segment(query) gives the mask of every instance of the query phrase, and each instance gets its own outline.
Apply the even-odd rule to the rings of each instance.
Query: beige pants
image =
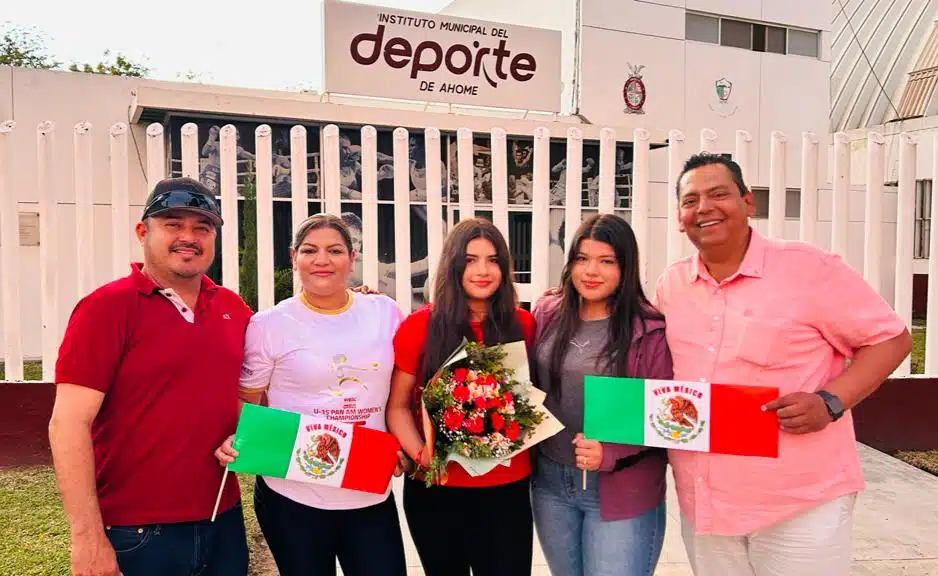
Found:
[[[682,517],[682,534],[689,561],[695,576],[845,576],[849,575],[852,556],[852,524],[856,495],[850,494],[819,506],[794,518],[760,531],[743,536],[696,535],[691,524]]]

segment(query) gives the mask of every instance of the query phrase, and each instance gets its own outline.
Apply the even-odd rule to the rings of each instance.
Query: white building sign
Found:
[[[559,112],[561,97],[561,31],[457,18],[443,15],[403,11],[368,5],[326,0],[324,4],[324,87],[327,92],[366,96],[542,111]]]

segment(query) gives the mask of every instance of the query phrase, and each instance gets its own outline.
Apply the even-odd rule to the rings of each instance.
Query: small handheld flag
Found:
[[[746,456],[778,457],[778,416],[773,412],[762,412],[761,406],[779,396],[778,388],[630,378],[587,376],[584,380],[584,435],[595,440],[617,443]]]
[[[395,437],[387,432],[282,410],[244,403],[233,443],[238,456],[225,470],[231,471],[319,484],[372,493],[382,493],[387,490],[398,461],[397,452],[400,446]]]

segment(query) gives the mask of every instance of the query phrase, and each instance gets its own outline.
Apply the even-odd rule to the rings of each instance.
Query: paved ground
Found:
[[[852,576],[938,576],[938,478],[863,445],[858,445],[868,486],[858,501],[855,525],[855,550]],[[655,576],[692,576],[681,541],[676,499],[671,488],[668,497],[668,524],[664,548]],[[401,509],[401,517],[405,527],[409,576],[423,575],[418,558],[406,530],[406,523]],[[535,544],[534,576],[550,576],[539,545]],[[400,504],[400,487],[398,482],[394,487]]]

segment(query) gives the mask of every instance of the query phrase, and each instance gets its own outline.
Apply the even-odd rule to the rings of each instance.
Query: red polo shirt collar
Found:
[[[147,275],[142,272],[143,263],[139,262],[135,262],[131,264],[131,276],[140,293],[150,295],[160,290],[160,287],[153,282]],[[207,276],[209,275],[203,275],[201,281],[201,291],[217,291],[218,285]]]

